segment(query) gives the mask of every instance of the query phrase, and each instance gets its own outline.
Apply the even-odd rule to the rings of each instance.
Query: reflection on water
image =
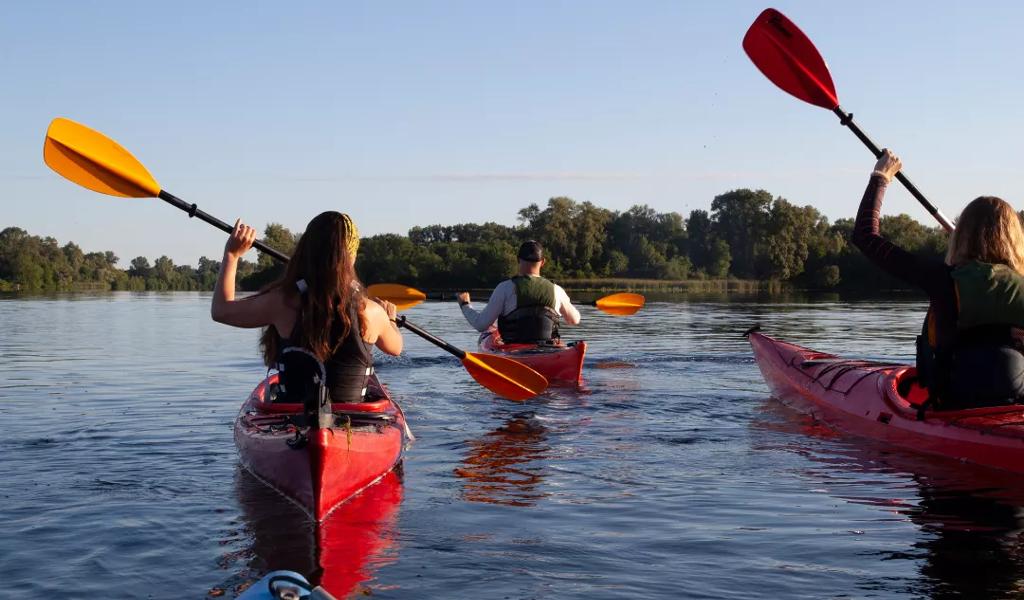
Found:
[[[919,527],[924,536],[913,544],[914,552],[903,550],[877,552],[884,561],[916,561],[922,578],[917,589],[931,598],[996,597],[1018,597],[1024,589],[1024,483],[1011,474],[964,464],[944,458],[920,455],[869,440],[846,436],[805,415],[794,412],[774,402],[768,402],[761,408],[766,419],[752,422],[753,427],[800,435],[770,449],[798,453],[821,466],[805,470],[803,475],[820,483],[826,492],[843,501],[875,507],[908,520]],[[878,477],[869,495],[849,493],[858,481]],[[827,454],[812,446],[814,439],[831,442]]]
[[[679,297],[650,303],[632,318],[612,318],[588,307],[570,337],[589,340],[585,375],[589,393],[555,390],[522,405],[499,400],[468,378],[461,364],[421,340],[409,337],[402,358],[380,358],[379,371],[407,412],[418,439],[406,455],[403,479],[387,478],[331,517],[319,541],[301,513],[261,483],[238,473],[231,424],[243,399],[265,372],[257,351],[257,331],[222,327],[209,320],[209,294],[60,295],[42,300],[0,299],[0,352],[10,375],[0,386],[0,483],[0,569],[8,597],[197,598],[216,587],[229,595],[274,567],[296,569],[340,594],[386,598],[559,598],[870,598],[1021,597],[1024,576],[1020,532],[1024,491],[1014,477],[897,452],[796,420],[795,413],[773,402],[741,333],[756,322],[778,337],[847,356],[911,361],[926,302],[898,300],[851,302],[833,298],[748,299]],[[416,307],[416,322],[462,348],[473,348],[477,338],[454,303],[428,302]]]
[[[240,467],[236,475],[236,489],[245,527],[251,540],[247,555],[250,582],[270,570],[285,569],[297,571],[339,598],[346,598],[353,594],[370,595],[376,586],[370,583],[379,568],[398,559],[397,530],[398,509],[402,499],[401,469],[396,469],[339,508],[318,528],[301,511]]]
[[[499,428],[467,443],[469,449],[460,466],[453,471],[462,480],[463,488],[463,498],[468,501],[517,506],[531,506],[546,495],[542,488],[545,472],[544,459],[550,450],[546,437],[547,430],[532,412],[523,412],[515,415]]]

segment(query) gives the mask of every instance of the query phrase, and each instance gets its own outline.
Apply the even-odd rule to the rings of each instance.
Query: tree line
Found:
[[[764,190],[738,189],[715,197],[709,210],[692,210],[687,217],[675,212],[660,213],[643,204],[624,211],[614,211],[564,197],[551,198],[543,209],[535,203],[520,210],[515,227],[495,223],[416,226],[405,235],[383,234],[362,239],[356,267],[365,282],[397,282],[429,289],[490,288],[515,270],[518,244],[532,238],[545,245],[547,261],[544,274],[555,280],[618,278],[673,280],[732,278],[789,282],[799,287],[823,289],[846,288],[881,289],[899,287],[899,283],[871,265],[849,242],[854,219],[841,219],[832,223],[812,206],[799,207]],[[220,263],[203,256],[195,267],[176,264],[164,255],[152,262],[141,256],[131,260],[126,269],[118,266],[119,259],[112,251],[86,253],[71,241],[61,246],[54,238],[33,236],[16,226],[0,230],[0,290],[212,290]],[[882,217],[882,233],[910,252],[942,256],[947,238],[941,228],[925,226],[906,215]],[[238,279],[241,289],[258,290],[281,274],[282,267],[261,254],[256,262],[240,261]],[[299,236],[279,224],[269,224],[262,238],[271,246],[290,254]]]

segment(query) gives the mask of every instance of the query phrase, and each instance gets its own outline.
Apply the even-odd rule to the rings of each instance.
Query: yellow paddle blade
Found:
[[[597,300],[593,305],[601,310],[612,315],[625,316],[634,314],[644,306],[645,302],[644,296],[634,293],[616,293]]]
[[[96,192],[121,197],[158,197],[162,188],[142,164],[123,147],[101,133],[68,119],[56,118],[50,123],[44,144],[44,161],[54,171],[73,182]]]
[[[479,383],[501,397],[515,401],[523,401],[541,393],[547,388],[548,382],[546,378],[532,369],[514,360],[496,355],[466,352],[462,362],[469,374]]]
[[[414,288],[399,284],[375,284],[368,286],[367,291],[367,296],[383,299],[395,304],[400,312],[417,305],[426,299],[426,295],[422,292]]]

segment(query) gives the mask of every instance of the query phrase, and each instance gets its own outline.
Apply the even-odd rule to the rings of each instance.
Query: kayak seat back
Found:
[[[272,401],[268,391],[274,389],[278,384],[280,374],[272,373],[253,391],[253,405],[258,412],[266,414],[284,414],[301,412],[303,406],[301,402],[290,402]],[[368,401],[360,403],[332,403],[332,412],[339,413],[384,413],[393,410],[393,405],[390,398],[374,375],[367,395]]]
[[[270,403],[277,403],[302,404],[318,398],[326,393],[326,370],[324,364],[313,353],[306,349],[294,346],[290,346],[281,350],[276,366],[278,373],[278,383],[268,388]]]

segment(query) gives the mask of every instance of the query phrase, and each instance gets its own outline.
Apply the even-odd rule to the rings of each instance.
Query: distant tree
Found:
[[[828,226],[827,221],[817,210],[810,206],[798,207],[781,198],[777,198],[771,208],[767,225],[767,237],[765,247],[764,266],[760,271],[759,276],[775,279],[791,279],[803,273],[806,262],[811,253],[812,248],[818,249],[824,245],[823,237],[827,234]]]
[[[815,274],[814,283],[816,287],[827,288],[833,288],[839,285],[841,281],[839,266],[833,265],[823,265]]]
[[[732,272],[739,277],[751,278],[756,275],[759,256],[764,246],[772,196],[765,190],[738,189],[715,197],[711,206],[713,229],[717,237],[725,241],[728,245],[732,261]]]
[[[130,268],[128,270],[129,277],[138,277],[145,279],[149,277],[151,271],[151,267],[147,258],[142,256],[139,256],[132,260]]]
[[[724,240],[715,238],[711,245],[707,264],[705,268],[706,273],[711,277],[718,278],[723,278],[728,275],[732,261],[731,251],[728,244]]]

